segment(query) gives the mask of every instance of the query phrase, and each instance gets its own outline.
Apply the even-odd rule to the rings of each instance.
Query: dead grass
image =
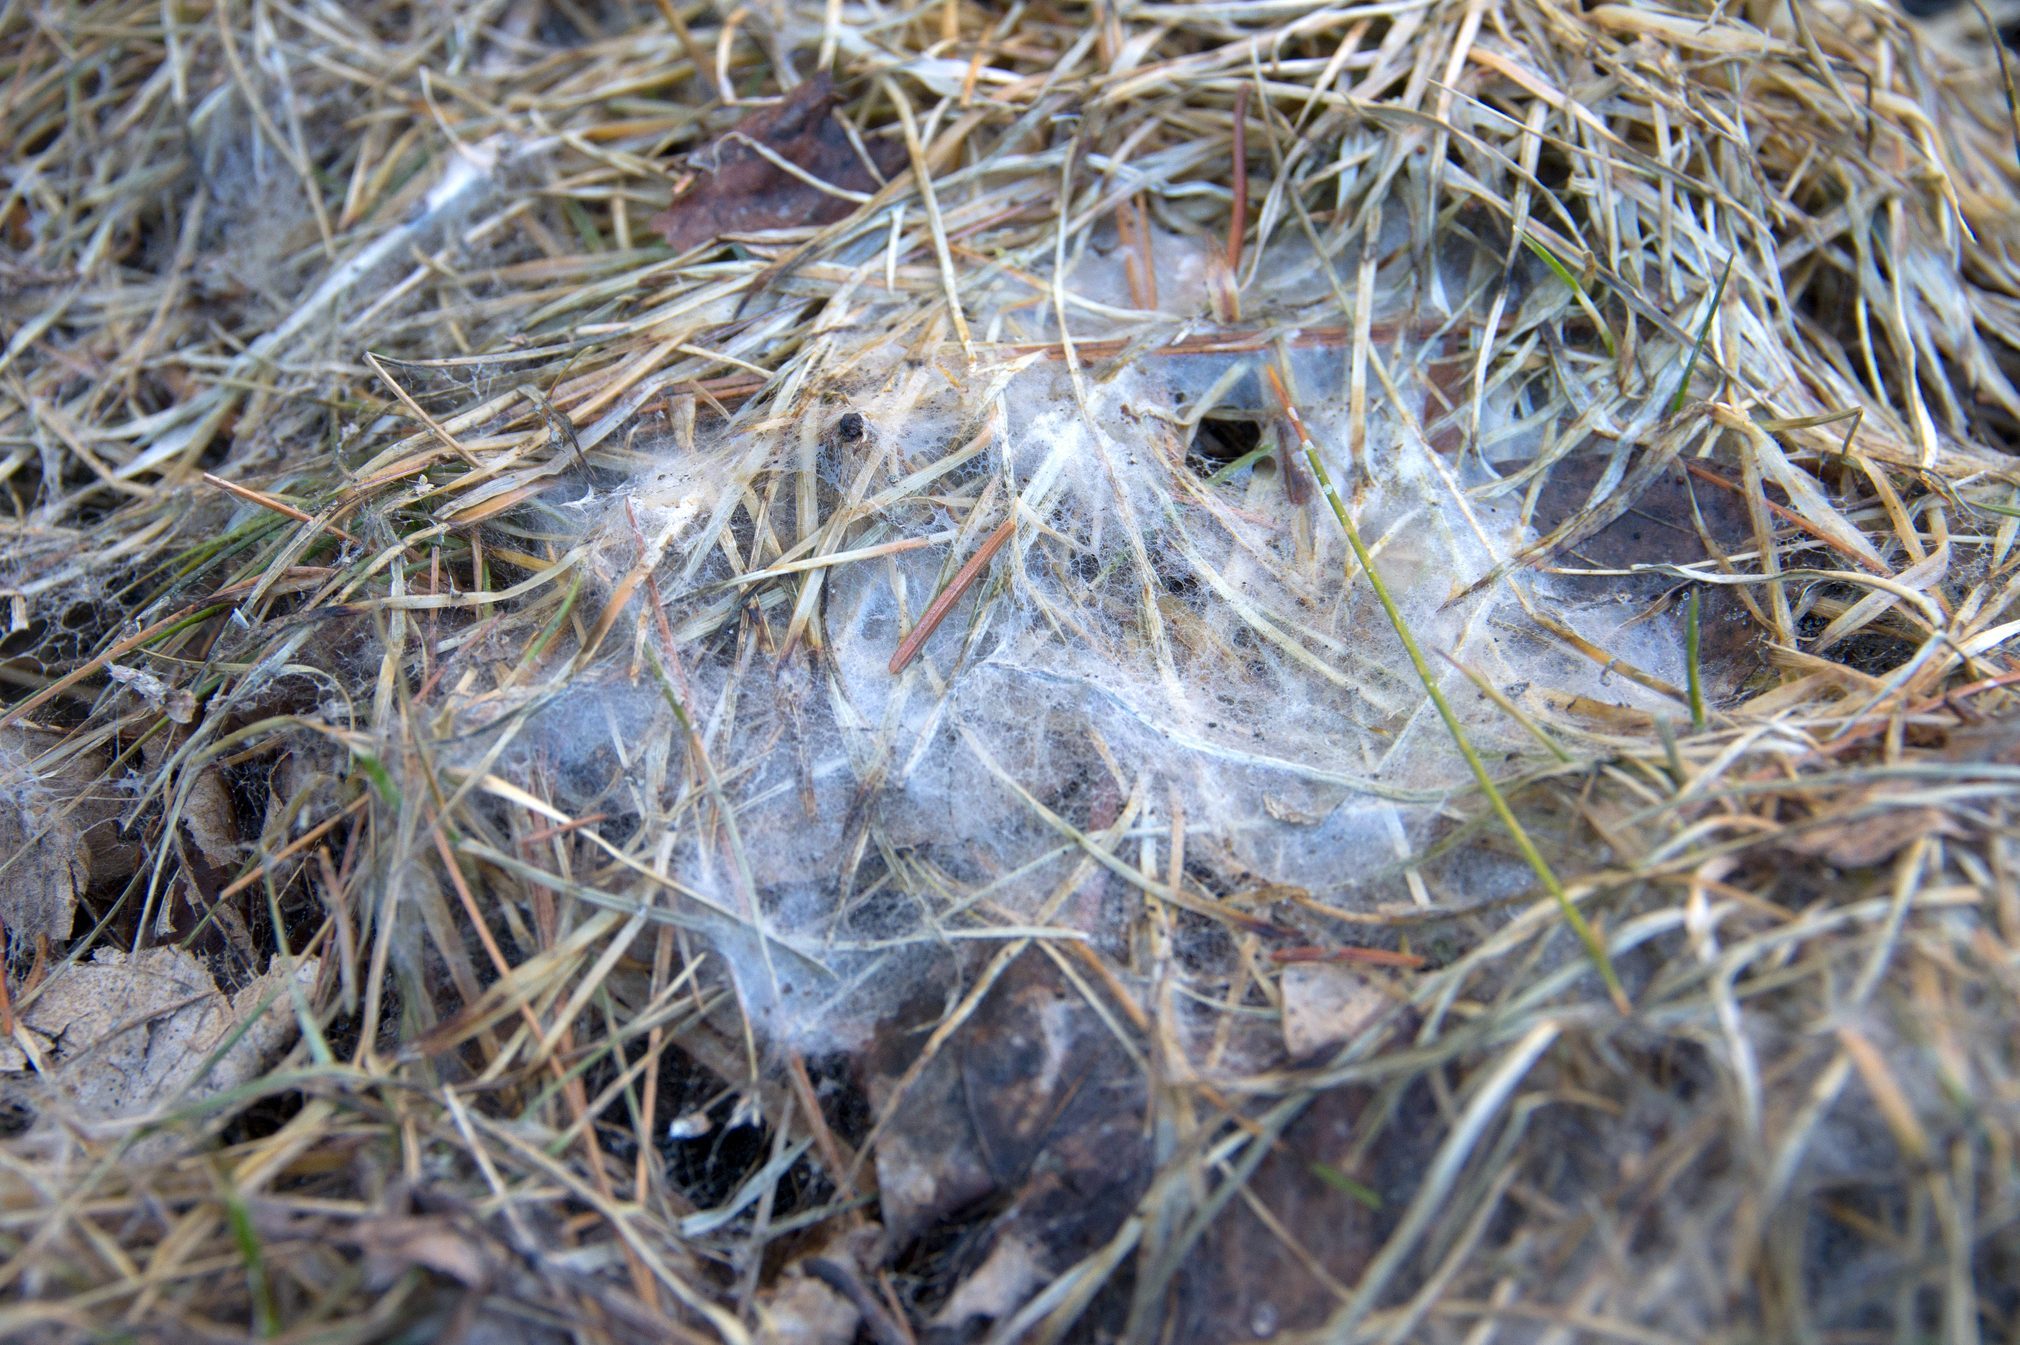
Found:
[[[2020,614],[2020,127],[2010,70],[1969,24],[1924,42],[1890,6],[1404,3],[546,5],[508,0],[459,13],[386,5],[0,7],[0,615],[0,910],[10,942],[0,1022],[0,1337],[39,1340],[1327,1340],[1996,1340],[2020,1333],[2020,852],[2015,852]],[[820,71],[835,89],[804,121],[753,110]]]

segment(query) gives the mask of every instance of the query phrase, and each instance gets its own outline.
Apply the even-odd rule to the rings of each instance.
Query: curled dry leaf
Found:
[[[214,767],[206,767],[192,784],[183,812],[182,823],[206,862],[221,870],[229,870],[237,863],[240,847],[239,827],[228,788],[219,772]]]
[[[0,805],[0,872],[0,918],[12,946],[29,949],[39,935],[53,941],[68,938],[78,897],[89,883],[88,853],[77,829],[55,809]]]
[[[233,871],[240,861],[243,837],[231,791],[215,764],[186,769],[180,783],[180,798],[177,813],[181,833],[194,855],[213,868],[225,872]],[[160,769],[188,739],[188,730],[175,730],[150,738],[142,747],[143,768],[151,771]]]
[[[834,222],[855,209],[855,202],[814,185],[813,179],[845,192],[870,193],[881,185],[835,115],[836,97],[829,76],[822,74],[801,83],[785,99],[749,114],[722,136],[689,157],[690,174],[679,183],[669,208],[649,221],[676,250],[683,251],[727,235]],[[877,173],[887,176],[903,161],[902,147],[884,140],[872,147]],[[802,171],[797,174],[779,166],[780,160]]]

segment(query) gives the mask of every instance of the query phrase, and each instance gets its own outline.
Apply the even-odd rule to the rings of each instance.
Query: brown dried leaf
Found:
[[[1392,1115],[1367,1089],[1339,1088],[1319,1094],[1263,1159],[1245,1187],[1254,1200],[1232,1199],[1204,1236],[1198,1253],[1188,1258],[1170,1298],[1169,1339],[1222,1342],[1274,1339],[1317,1330],[1357,1281],[1395,1223],[1392,1211],[1405,1205],[1443,1130],[1431,1091],[1419,1082],[1394,1099]],[[1322,1173],[1366,1184],[1384,1207],[1378,1211]],[[1356,1157],[1372,1130],[1377,1136],[1367,1154]],[[1266,1226],[1253,1210],[1269,1211],[1275,1227]]]
[[[670,206],[648,222],[679,252],[727,235],[829,223],[847,216],[856,204],[824,191],[778,166],[752,145],[757,145],[830,186],[859,193],[875,192],[880,185],[833,113],[837,100],[829,77],[823,73],[800,84],[786,99],[748,114],[727,133],[688,157],[691,174],[678,186]],[[891,141],[870,142],[878,171],[888,176],[903,159],[902,147]]]
[[[51,1044],[41,1055],[46,1112],[54,1101],[70,1125],[95,1133],[111,1132],[147,1118],[166,1105],[206,1097],[247,1082],[293,1040],[297,1026],[284,989],[288,972],[279,966],[227,998],[201,961],[181,948],[156,947],[130,957],[120,950],[100,948],[91,962],[74,965],[52,977],[20,1014],[23,1022]],[[280,995],[205,1074],[204,1065],[269,994]],[[319,966],[309,959],[294,971],[305,985],[313,981]]]
[[[239,827],[229,791],[220,774],[213,768],[205,768],[191,787],[182,817],[184,827],[204,859],[217,869],[229,871],[237,865],[240,845]]]
[[[1055,1273],[1106,1239],[1128,1214],[1147,1178],[1149,1153],[1142,1136],[1143,1083],[1101,1018],[1043,958],[1031,954],[1013,963],[910,1088],[875,1148],[883,1222],[899,1244],[990,1195],[1015,1191],[1014,1216],[1005,1214],[998,1237],[1016,1227]],[[919,1036],[893,1032],[878,1043],[870,1063],[869,1096],[880,1111],[890,1104],[892,1088],[919,1048]]]
[[[34,810],[0,807],[0,862],[8,865],[0,875],[0,917],[11,945],[31,948],[38,935],[58,942],[69,937],[78,896],[89,884],[89,869],[86,852],[74,827],[60,819],[46,817]]]

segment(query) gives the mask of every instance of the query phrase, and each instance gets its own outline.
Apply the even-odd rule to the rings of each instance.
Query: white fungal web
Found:
[[[897,342],[836,360],[820,388],[776,397],[794,413],[666,437],[662,468],[608,499],[580,545],[598,595],[635,593],[630,648],[529,691],[508,735],[470,734],[488,769],[526,785],[536,771],[561,808],[607,813],[606,846],[653,879],[640,889],[665,915],[704,930],[765,1030],[806,1050],[858,1040],[901,1000],[961,965],[962,948],[1045,930],[1069,939],[1125,940],[1144,901],[1164,902],[1223,953],[1226,929],[1265,928],[1285,900],[1338,910],[1433,901],[1410,857],[1449,829],[1469,772],[1286,433],[1263,368],[1283,368],[1321,455],[1474,747],[1504,776],[1537,747],[1507,707],[1545,708],[1575,698],[1675,714],[1675,702],[1540,633],[1525,604],[1652,681],[1684,682],[1681,623],[1619,602],[1567,598],[1550,574],[1525,568],[1478,586],[1534,539],[1520,466],[1543,453],[1556,426],[1504,380],[1487,385],[1478,426],[1458,435],[1419,373],[1490,297],[1462,258],[1419,287],[1407,251],[1374,267],[1368,355],[1356,372],[1352,328],[1253,323],[1282,337],[1247,348],[1176,320],[1161,347],[1106,340],[1104,328],[1141,332],[1145,314],[1103,320],[1131,301],[1121,259],[1084,256],[1071,268],[1065,344],[1051,303],[978,310],[976,367],[916,358]],[[1332,284],[1310,250],[1282,246],[1261,258],[1243,292],[1251,312],[1291,311]],[[1169,234],[1157,238],[1162,306],[1173,315],[1205,311],[1214,262],[1203,246]],[[1484,849],[1452,868],[1466,904],[1516,894],[1533,880],[1521,864]],[[899,673],[892,660],[934,600],[1012,519],[1008,536]],[[1448,311],[1420,319],[1404,311],[1427,288]],[[501,723],[491,698],[464,721]],[[877,323],[869,306],[827,320]],[[1538,283],[1528,302],[1563,302]]]

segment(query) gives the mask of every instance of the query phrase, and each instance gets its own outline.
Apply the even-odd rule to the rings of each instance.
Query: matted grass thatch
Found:
[[[0,1338],[35,1340],[678,1340],[1979,1341],[2020,1334],[2019,667],[2020,112],[1988,11],[1924,31],[1887,4],[1252,0],[1248,3],[484,3],[480,5],[111,3],[0,8],[0,460],[0,920]]]

